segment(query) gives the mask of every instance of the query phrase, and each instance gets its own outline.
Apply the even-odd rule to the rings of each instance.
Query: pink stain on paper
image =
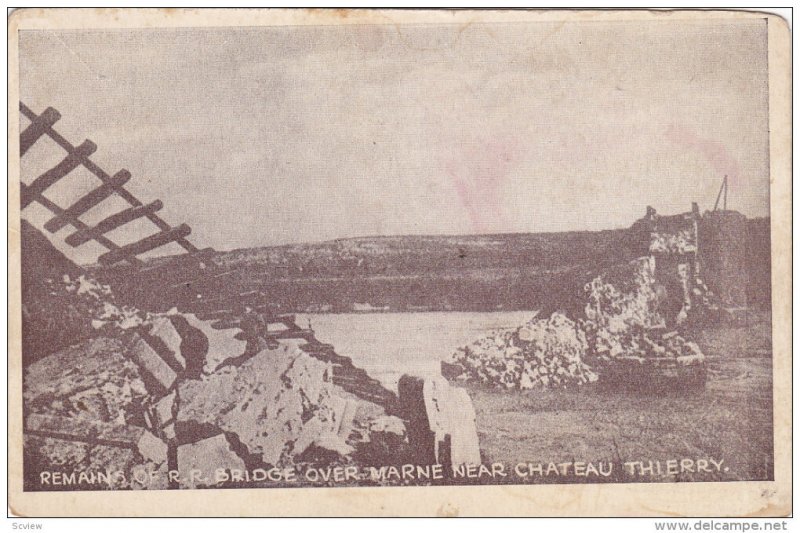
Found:
[[[473,141],[459,146],[443,158],[442,167],[449,177],[461,204],[465,208],[474,232],[481,233],[500,231],[508,227],[502,208],[504,202],[502,196],[504,186],[516,161],[518,150],[516,139],[499,139],[484,140]]]
[[[708,162],[716,172],[720,180],[727,174],[729,186],[735,185],[741,174],[739,163],[721,142],[699,136],[695,131],[688,127],[680,125],[671,124],[665,134],[670,141],[680,146],[699,152]]]

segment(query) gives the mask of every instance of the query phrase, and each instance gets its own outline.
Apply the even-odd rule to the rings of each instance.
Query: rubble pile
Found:
[[[335,393],[331,378],[329,365],[303,352],[294,343],[285,343],[274,349],[266,348],[239,366],[227,366],[197,380],[185,380],[178,388],[177,423],[211,424],[224,432],[233,433],[240,442],[246,446],[250,454],[258,454],[266,465],[284,465],[307,450],[313,444],[347,456],[353,450],[338,433],[346,405],[334,401]]]
[[[189,472],[285,467],[323,456],[329,461],[349,462],[356,446],[369,441],[371,432],[379,439],[387,430],[371,419],[386,415],[383,408],[372,405],[363,409],[364,401],[334,384],[333,363],[316,357],[309,339],[266,339],[267,331],[248,327],[260,322],[254,318],[223,326],[174,310],[164,313],[149,313],[117,304],[110,289],[83,275],[48,282],[61,309],[68,309],[76,324],[61,347],[26,364],[23,382],[25,419],[25,477],[30,487],[41,487],[40,473],[56,470],[77,474],[76,483],[92,490],[131,488],[165,488],[219,486],[213,479],[192,479]],[[167,471],[179,471],[178,479],[170,482]],[[55,312],[45,320],[57,320],[63,313]],[[34,324],[42,324],[42,316],[30,317]]]
[[[596,381],[607,369],[609,374],[617,372],[612,366],[621,362],[684,367],[703,364],[704,357],[698,345],[686,339],[690,324],[699,322],[704,314],[715,309],[715,299],[698,275],[695,213],[661,218],[649,207],[647,216],[633,226],[646,237],[648,255],[606,270],[585,285],[583,314],[572,319],[557,312],[546,318],[537,318],[516,329],[496,332],[456,351],[443,365],[451,377],[507,388],[563,387]]]
[[[587,348],[586,338],[579,324],[559,313],[555,313],[547,319],[533,319],[517,329],[496,332],[456,351],[449,363],[461,366],[462,372],[458,379],[494,384],[506,388],[529,389],[537,387],[563,387],[595,381],[598,376],[582,361]]]
[[[167,461],[166,445],[147,430],[140,412],[149,395],[137,365],[122,355],[124,348],[118,339],[100,337],[81,342],[31,364],[24,374],[25,441],[26,465],[25,474],[27,479],[39,486],[38,471],[84,472],[88,475],[94,472],[130,472],[135,468],[156,469]],[[130,488],[130,479],[116,478],[114,488]],[[151,453],[153,442],[160,442],[160,452]]]

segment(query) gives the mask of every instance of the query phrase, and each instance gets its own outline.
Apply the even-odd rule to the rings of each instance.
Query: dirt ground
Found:
[[[471,386],[469,390],[475,406],[481,447],[485,461],[496,461],[514,465],[521,462],[537,464],[572,462],[615,462],[614,476],[604,479],[591,478],[568,479],[563,476],[532,476],[532,482],[618,481],[712,481],[767,480],[773,477],[772,432],[772,364],[768,315],[752,315],[746,327],[706,329],[695,337],[707,357],[708,379],[705,390],[665,392],[661,391],[625,392],[593,384],[573,390],[501,391]],[[661,461],[662,473],[642,476],[633,465],[631,474],[623,464],[635,461]],[[666,461],[692,459],[693,468],[666,475]],[[699,459],[723,462],[721,467],[698,472],[696,466]]]

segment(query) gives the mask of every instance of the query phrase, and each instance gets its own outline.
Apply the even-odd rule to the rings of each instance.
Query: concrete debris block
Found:
[[[404,421],[398,417],[391,415],[383,415],[372,420],[369,425],[369,429],[370,433],[391,433],[403,438],[406,434],[406,429]]]
[[[245,463],[231,448],[229,443],[224,434],[220,434],[194,443],[181,445],[177,450],[177,459],[180,484],[181,488],[191,488],[210,487],[215,485],[214,473],[217,469],[234,470],[245,470]]]
[[[181,336],[175,328],[170,317],[164,316],[153,316],[149,322],[149,335],[158,339],[161,345],[157,350],[170,367],[178,371],[182,371],[186,366],[186,362],[181,351],[181,347],[183,340]]]
[[[236,338],[236,335],[241,331],[237,328],[223,329],[216,329],[211,326],[211,322],[198,319],[195,314],[186,314],[184,317],[192,327],[196,328],[204,334],[207,340],[208,345],[203,368],[203,372],[207,374],[213,373],[225,360],[237,358],[243,354],[247,347],[247,342]]]
[[[176,433],[175,424],[171,423],[163,427],[161,433],[164,439],[170,441],[176,438]]]
[[[310,420],[302,426],[296,438],[292,444],[291,452],[294,456],[298,456],[305,452],[309,446],[317,441],[322,439],[324,434],[332,434],[333,424],[315,417]]]
[[[330,419],[320,418],[313,418],[303,426],[300,434],[293,444],[292,453],[295,457],[301,454],[312,444],[316,446],[336,453],[344,457],[352,453],[355,449],[346,442],[353,427],[353,419],[356,409],[356,402],[352,400],[331,396],[329,400]]]
[[[97,337],[74,345],[54,353],[29,365],[24,372],[23,400],[27,413],[59,416],[77,419],[126,425],[128,419],[149,396],[138,366],[123,356],[124,350],[121,341],[115,338]]]
[[[452,387],[443,379],[427,379],[424,384],[423,392],[430,430],[435,434],[435,445],[434,454],[442,464],[448,460],[453,468],[465,464],[480,464],[480,454],[474,408],[470,397],[464,389]]]
[[[347,401],[346,399],[338,396],[331,396],[330,401],[330,406],[333,421],[332,430],[338,433],[343,419]]]
[[[401,401],[407,422],[410,445],[418,449],[419,460],[424,463],[433,462],[446,465],[453,469],[464,464],[480,464],[480,454],[474,408],[470,397],[464,389],[453,387],[444,378],[426,379],[404,376],[400,379],[403,386]]]
[[[587,285],[589,301],[586,307],[586,320],[582,322],[589,346],[589,353],[603,361],[613,361],[620,357],[641,359],[645,363],[648,359],[675,358],[686,355],[698,355],[701,361],[702,355],[696,344],[690,343],[675,331],[663,332],[668,321],[664,315],[668,296],[656,278],[650,258],[642,258],[631,263],[621,276],[600,276]],[[702,299],[693,298],[692,291],[702,286],[694,283],[692,269],[688,263],[680,262],[672,265],[675,269],[669,271],[674,278],[672,299],[676,302],[674,308],[680,307],[674,321],[678,326],[692,319],[695,308],[705,305]]]
[[[141,456],[147,460],[159,465],[164,464],[167,460],[168,447],[166,443],[148,431],[144,430],[140,438],[136,444],[137,449]]]
[[[261,455],[265,464],[276,465],[283,461],[290,461],[323,434],[336,433],[331,393],[332,387],[328,365],[308,355],[298,348],[297,343],[282,343],[276,348],[266,348],[238,366],[226,366],[209,375],[197,380],[184,380],[179,387],[180,404],[177,418],[179,422],[193,422],[201,424],[211,424],[223,431],[235,434],[251,453]]]
[[[170,389],[177,378],[177,374],[146,340],[140,335],[133,333],[133,339],[128,348],[128,353],[132,361],[136,363],[141,370],[149,376],[154,384],[165,391]]]
[[[171,318],[178,315],[157,315],[150,318],[149,323],[149,333],[154,336],[159,337],[169,349],[176,354],[180,354],[180,347],[182,340],[181,336],[176,330],[172,323]]]
[[[298,351],[282,377],[285,383],[290,384],[301,384],[305,398],[317,400],[325,393],[326,399],[330,399],[330,380],[332,372],[329,364],[322,362],[315,358],[307,356],[305,352],[298,350],[296,347],[292,349]]]
[[[465,389],[456,387],[450,387],[451,419],[451,461],[454,466],[465,464],[480,464],[481,460],[478,434],[477,429],[476,415],[472,401]]]

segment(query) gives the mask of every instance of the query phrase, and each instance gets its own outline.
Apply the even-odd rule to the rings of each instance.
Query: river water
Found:
[[[390,390],[395,390],[399,377],[405,373],[425,377],[440,376],[440,362],[457,349],[495,330],[511,328],[521,325],[535,315],[535,311],[511,311],[507,312],[440,312],[384,313],[304,314],[297,314],[297,324],[304,328],[310,324],[320,342],[332,344],[338,354],[350,357],[356,366],[363,368]]]

